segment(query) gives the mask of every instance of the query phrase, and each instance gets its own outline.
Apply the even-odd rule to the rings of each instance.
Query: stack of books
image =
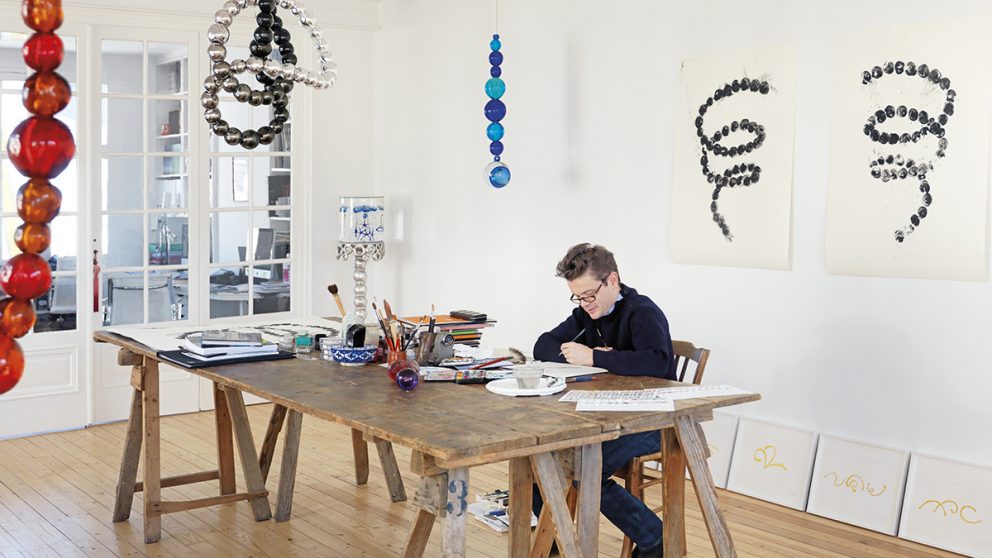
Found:
[[[262,340],[261,334],[257,332],[241,332],[226,330],[207,330],[200,334],[187,336],[183,341],[180,349],[187,355],[198,360],[209,361],[219,361],[258,356],[272,355],[278,353],[278,344]]]
[[[450,333],[456,343],[472,346],[479,346],[483,330],[496,324],[496,320],[490,320],[485,314],[476,314],[480,317],[470,320],[449,315],[436,315],[435,320],[435,329],[441,332]],[[422,328],[427,326],[431,316],[414,316],[399,319],[406,325],[413,328],[420,324]]]

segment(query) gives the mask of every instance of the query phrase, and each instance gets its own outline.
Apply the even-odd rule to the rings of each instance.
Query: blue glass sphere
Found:
[[[488,97],[494,99],[498,99],[505,93],[506,87],[504,81],[498,78],[490,78],[485,85],[485,91]]]
[[[489,62],[494,66],[499,66],[503,61],[503,56],[501,52],[497,51],[492,51],[489,55]]]
[[[487,126],[487,137],[492,141],[497,141],[501,140],[504,135],[505,129],[499,122],[494,122]]]
[[[501,48],[501,44],[499,40],[497,39],[493,39],[490,43],[490,47],[492,51],[497,51]]]
[[[396,384],[404,390],[409,391],[413,390],[418,386],[420,379],[418,372],[412,368],[405,368],[398,371],[396,377]]]
[[[499,141],[493,141],[490,145],[490,153],[493,155],[498,156],[502,154],[504,148],[502,143]]]
[[[501,68],[498,66],[492,66],[490,72],[492,77],[496,78],[501,76]]]
[[[492,122],[497,122],[503,119],[506,113],[506,108],[503,102],[497,99],[492,99],[484,106],[484,113],[487,119]]]
[[[510,180],[511,174],[509,169],[504,163],[496,161],[487,165],[485,173],[490,185],[496,188],[502,188],[506,186]]]

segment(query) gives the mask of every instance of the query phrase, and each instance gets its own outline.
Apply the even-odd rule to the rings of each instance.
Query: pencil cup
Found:
[[[401,387],[408,390],[413,389],[419,382],[419,364],[414,360],[405,357],[405,351],[392,351],[389,356],[396,355],[389,360],[388,375],[392,382],[396,382]],[[412,378],[413,374],[417,378]]]
[[[386,361],[388,365],[388,373],[391,381],[396,381],[396,371],[399,369],[397,365],[405,363],[409,365],[410,362],[414,362],[412,358],[412,351],[402,350],[386,350]]]

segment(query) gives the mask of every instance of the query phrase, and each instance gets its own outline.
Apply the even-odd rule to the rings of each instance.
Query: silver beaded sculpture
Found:
[[[270,144],[283,129],[289,118],[289,95],[295,83],[326,90],[336,82],[337,67],[327,47],[327,43],[309,10],[304,9],[300,0],[228,0],[214,16],[214,23],[208,28],[208,56],[212,63],[211,73],[204,81],[204,91],[200,99],[205,119],[215,134],[223,138],[230,145],[239,145],[247,149]],[[272,105],[273,117],[269,124],[256,130],[242,130],[230,125],[222,118],[218,94],[221,89],[231,94],[240,102],[246,102],[253,106]],[[256,20],[258,25],[250,46],[251,54],[247,60],[235,59],[228,62],[226,45],[230,36],[229,27],[237,15],[250,5],[260,8]],[[282,21],[276,13],[277,7],[287,10],[299,19],[300,23],[307,31],[319,55],[319,73],[295,66],[297,60],[289,31],[284,28]],[[248,84],[241,83],[236,76],[246,72],[250,73],[264,86],[262,90],[252,90]],[[274,44],[279,50],[280,60],[270,59]]]

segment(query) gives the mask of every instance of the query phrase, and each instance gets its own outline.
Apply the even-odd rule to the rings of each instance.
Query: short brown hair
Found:
[[[615,272],[619,274],[617,265],[613,253],[604,247],[587,243],[580,243],[570,248],[562,260],[556,266],[556,276],[564,278],[569,281],[579,278],[588,272],[600,280],[605,280],[610,273]]]

